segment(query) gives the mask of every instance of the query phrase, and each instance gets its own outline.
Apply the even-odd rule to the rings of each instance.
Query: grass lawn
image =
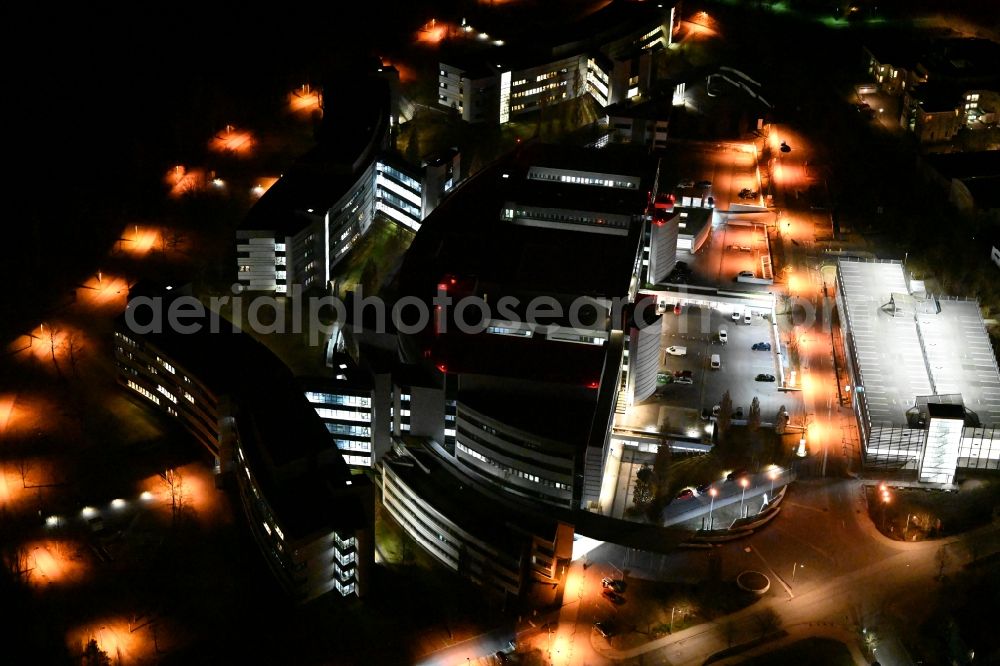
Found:
[[[989,523],[992,518],[993,507],[1000,502],[1000,484],[992,479],[964,481],[959,492],[948,492],[918,489],[902,489],[890,488],[891,500],[884,508],[877,487],[867,488],[869,512],[874,524],[891,538],[902,540],[921,540],[961,533]],[[883,524],[883,508],[885,512]]]

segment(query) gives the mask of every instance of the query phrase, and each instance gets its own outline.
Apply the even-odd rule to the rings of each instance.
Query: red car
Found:
[[[693,378],[693,373],[689,370],[678,370],[673,373],[674,378]]]
[[[680,315],[682,312],[682,307],[680,303],[676,303],[674,307],[673,311],[675,315]]]
[[[675,499],[679,500],[683,500],[687,499],[694,498],[696,495],[694,490],[690,488],[686,488],[677,495]]]

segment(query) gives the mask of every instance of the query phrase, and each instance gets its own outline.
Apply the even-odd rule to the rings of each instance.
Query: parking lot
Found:
[[[673,302],[662,319],[660,372],[671,376],[677,371],[691,371],[692,384],[667,383],[658,386],[655,404],[681,408],[708,409],[719,403],[724,392],[729,390],[735,408],[742,407],[746,413],[754,396],[759,397],[763,421],[770,421],[784,400],[776,382],[759,382],[754,379],[759,374],[778,376],[776,354],[777,347],[772,337],[770,321],[754,313],[749,324],[743,323],[742,313],[739,322],[732,320],[732,309],[725,311],[701,306],[683,305],[680,316],[673,314]],[[754,351],[751,346],[761,342],[771,343],[771,351]],[[709,368],[712,354],[719,354],[721,368]],[[672,347],[684,347],[685,355],[672,355],[666,351]],[[720,343],[718,334],[721,327],[727,331],[728,343]]]
[[[768,257],[769,251],[763,226],[751,226],[723,224],[714,228],[710,238],[696,254],[678,251],[678,260],[686,263],[691,270],[690,284],[714,287],[727,290],[753,292],[770,291],[771,285],[766,285],[737,282],[736,277],[741,271],[751,271],[755,277],[762,277],[762,258]]]

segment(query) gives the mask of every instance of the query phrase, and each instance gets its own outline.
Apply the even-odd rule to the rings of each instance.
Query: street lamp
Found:
[[[714,500],[718,493],[717,489],[713,487],[709,489],[709,493],[711,498],[710,502],[709,525],[709,529],[711,532],[714,528],[713,515],[714,504]]]
[[[886,484],[882,483],[880,487],[881,488],[882,510],[882,531],[884,532],[886,528],[885,524],[886,522],[886,505],[891,501],[891,496]]]
[[[768,478],[771,479],[771,497],[774,497],[774,480],[778,478],[778,470],[774,469],[767,473]]]
[[[745,496],[745,491],[749,484],[749,480],[744,477],[739,482],[742,487],[741,501],[740,512],[740,517],[743,518],[743,508]]]

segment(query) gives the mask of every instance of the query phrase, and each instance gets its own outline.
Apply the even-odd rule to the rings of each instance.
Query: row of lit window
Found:
[[[370,407],[370,397],[360,396],[336,394],[306,391],[304,396],[312,403],[342,405],[366,407]]]
[[[567,81],[559,81],[525,90],[516,92],[511,94],[511,98],[515,98],[526,97],[538,94],[545,91],[555,89],[567,85]]]
[[[173,374],[177,374],[174,366],[159,356],[157,354],[156,359],[166,370]]]
[[[369,412],[342,410],[319,407],[315,407],[317,413],[321,418],[339,420],[367,422],[371,422],[371,413]]]
[[[570,490],[570,485],[546,479],[530,473],[514,468],[508,466],[482,454],[481,453],[466,446],[459,441],[456,446],[459,450],[474,458],[497,468],[503,472],[509,473],[537,484],[562,490]]]
[[[158,405],[160,404],[160,399],[155,395],[143,387],[132,380],[128,380],[127,383],[128,386],[148,399]]]

